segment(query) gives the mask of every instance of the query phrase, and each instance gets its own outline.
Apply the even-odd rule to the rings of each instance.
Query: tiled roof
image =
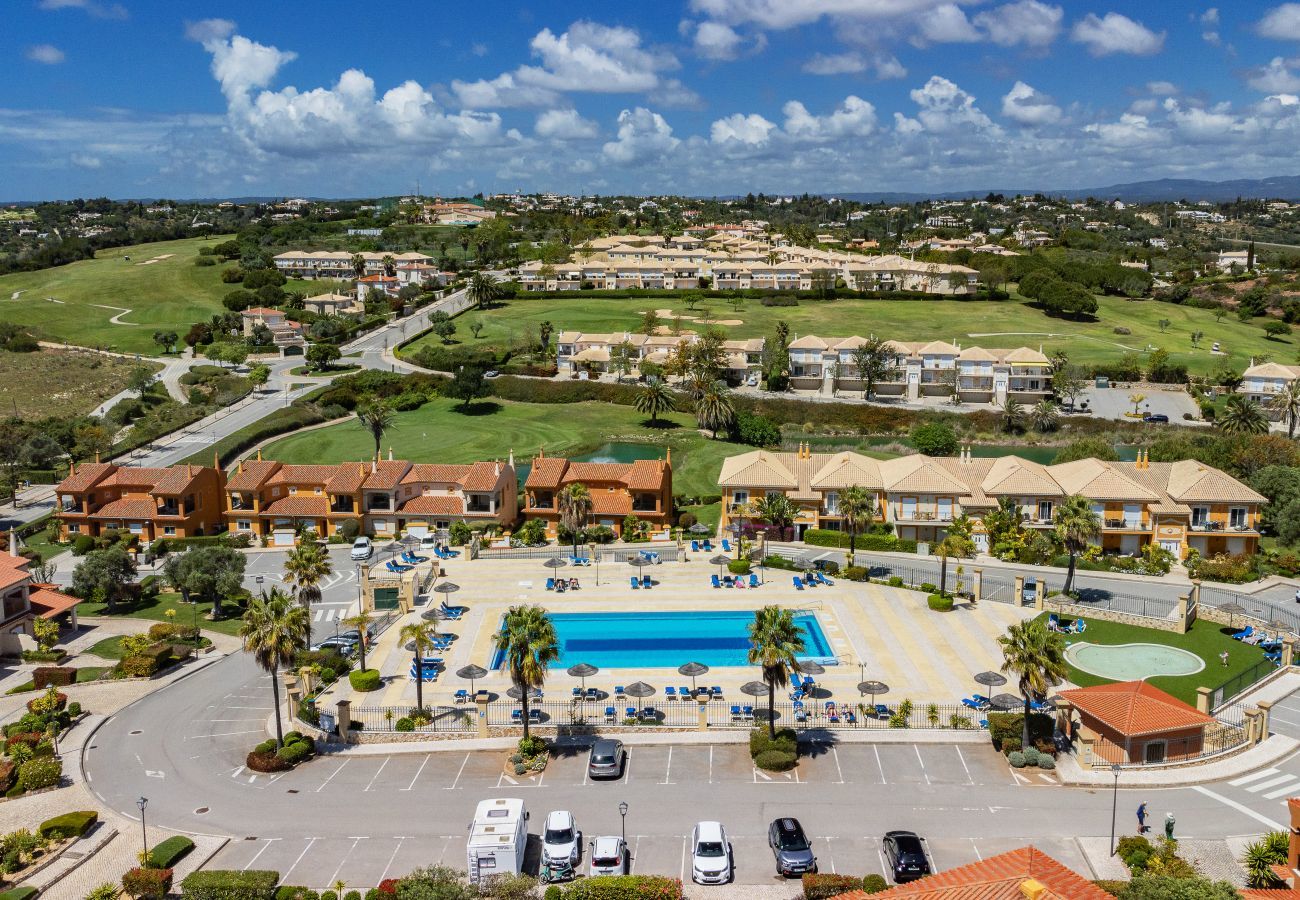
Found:
[[[1154,473],[1168,468],[1167,490],[1171,497],[1181,502],[1241,502],[1264,503],[1267,499],[1247,486],[1217,469],[1194,460],[1185,460],[1172,463],[1150,463],[1150,471]]]
[[[323,517],[328,514],[329,502],[325,496],[292,496],[276,500],[264,510],[265,514],[275,516],[301,516]]]
[[[967,485],[944,467],[931,458],[917,454],[885,461],[880,464],[880,469],[886,491],[894,492],[905,491],[909,492],[964,495],[970,490]]]
[[[1080,712],[1097,720],[1125,737],[1137,737],[1210,724],[1214,719],[1144,681],[1139,680],[1106,684],[1060,691],[1060,696],[1072,703]]]
[[[32,612],[44,619],[50,619],[74,607],[80,603],[81,599],[67,595],[49,586],[34,587],[29,593],[29,600]]]
[[[194,466],[176,465],[163,470],[161,475],[152,486],[151,493],[159,495],[177,495],[182,493],[205,471],[204,467]]]
[[[284,465],[268,480],[269,484],[285,484],[290,485],[307,484],[324,486],[337,472],[337,465]]]
[[[630,466],[622,463],[569,462],[562,481],[566,484],[580,482],[589,485],[594,482],[613,482],[622,483]]]
[[[328,467],[334,471],[324,483],[324,490],[334,494],[353,494],[359,491],[370,473],[370,464],[359,462],[355,463],[349,462]]]
[[[995,461],[981,483],[981,490],[987,494],[1017,495],[1058,497],[1064,495],[1061,487],[1052,479],[1045,466],[1019,457],[1011,456],[1004,456]]]
[[[722,486],[787,488],[792,490],[799,487],[799,482],[786,463],[786,456],[792,462],[797,454],[776,453],[760,450],[728,457],[724,460],[718,482]]]
[[[30,578],[27,568],[31,561],[27,558],[20,556],[11,556],[7,554],[0,554],[0,591],[24,583]]]
[[[625,516],[632,513],[632,498],[627,492],[620,490],[601,490],[591,491],[592,516]]]
[[[882,484],[879,464],[877,460],[853,452],[845,451],[833,455],[811,476],[811,485],[814,489],[827,490],[835,490],[855,486],[870,490],[878,490]]]
[[[281,465],[278,461],[268,460],[245,460],[238,465],[236,472],[229,477],[227,484],[227,490],[242,491],[255,490],[263,484]]]
[[[540,457],[533,460],[529,476],[525,483],[528,488],[558,488],[568,465],[567,459],[557,457]]]
[[[662,488],[667,468],[666,462],[662,460],[637,460],[632,463],[625,476],[625,483],[630,490],[647,491],[657,491]]]
[[[1080,494],[1094,501],[1117,500],[1160,500],[1157,492],[1140,484],[1134,479],[1114,465],[1094,458],[1087,458],[1048,467],[1048,471],[1056,482],[1069,494]]]
[[[86,490],[93,486],[101,479],[110,473],[116,466],[111,463],[82,463],[75,466],[75,470],[56,487],[59,492],[78,492]]]
[[[1040,900],[1113,900],[1111,895],[1035,847],[1029,846],[1010,851],[970,864],[941,872],[871,895],[876,900],[883,898],[925,898],[929,900],[1024,900],[1027,896]],[[838,896],[835,900],[866,898],[866,892],[854,891]]]
[[[408,515],[461,515],[464,511],[463,499],[456,495],[422,495],[406,501],[402,504],[399,511]]]
[[[401,481],[402,484],[431,483],[459,483],[469,469],[468,465],[438,464],[417,464],[412,465]]]
[[[364,489],[391,491],[399,485],[412,466],[409,462],[398,460],[384,460],[377,463],[373,472],[369,472],[369,467],[367,466],[368,474],[363,485]]]
[[[93,514],[98,518],[123,519],[152,519],[157,511],[157,506],[154,500],[146,498],[121,498],[108,503]]]
[[[495,488],[505,467],[498,462],[480,461],[469,466],[461,481],[462,490],[480,492],[491,491]]]

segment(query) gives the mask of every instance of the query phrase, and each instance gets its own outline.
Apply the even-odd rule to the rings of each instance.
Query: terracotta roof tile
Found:
[[[569,465],[566,459],[558,457],[540,457],[533,460],[529,476],[525,484],[527,488],[558,488],[561,484],[565,471]]]
[[[459,483],[470,467],[466,465],[440,464],[417,464],[411,466],[410,470],[401,479],[401,484],[432,483]]]
[[[329,467],[333,472],[324,483],[324,490],[334,494],[353,494],[360,490],[363,483],[370,474],[370,464],[360,462],[354,463],[348,462]]]
[[[1124,736],[1137,737],[1173,730],[1192,728],[1213,723],[1214,719],[1144,681],[1127,681],[1061,691],[1060,695],[1074,705],[1081,713],[1091,717]]]
[[[209,470],[205,467],[195,466],[175,465],[164,470],[162,475],[156,480],[151,489],[151,493],[159,495],[179,495],[188,489],[201,474]]]
[[[612,463],[570,462],[563,478],[563,483],[581,482],[585,484],[608,482],[624,483],[625,478],[630,468],[630,464]]]
[[[78,605],[82,599],[64,594],[51,586],[41,585],[32,589],[29,593],[29,601],[33,612],[43,619],[50,619]]]
[[[255,490],[267,481],[281,466],[280,462],[272,460],[246,460],[237,465],[237,471],[229,477],[227,484],[228,490],[242,491]]]
[[[400,506],[400,512],[410,515],[462,515],[464,511],[463,499],[455,495],[422,495],[406,501]]]
[[[632,513],[632,498],[627,492],[620,490],[597,490],[592,492],[592,516],[626,516]]]
[[[329,500],[324,496],[293,496],[276,500],[264,510],[265,514],[275,516],[304,516],[323,517],[327,515],[329,510]]]
[[[662,460],[638,460],[633,462],[625,477],[627,486],[630,490],[649,491],[659,491],[662,487],[669,464]]]
[[[364,489],[391,491],[399,485],[412,466],[410,462],[399,460],[385,460],[377,463],[374,472],[370,472],[367,465],[368,474],[363,485]]]
[[[21,556],[16,557],[5,554],[0,554],[0,591],[27,581],[30,576],[27,570],[30,560]]]
[[[1026,883],[1032,881],[1046,889],[1037,896],[1043,900],[1113,900],[1110,894],[1035,847],[1029,846],[997,855],[981,861],[945,871],[871,895],[875,898],[926,898],[930,900],[1024,900]],[[867,897],[861,890],[840,895],[835,899]]]
[[[66,478],[56,487],[59,492],[78,492],[86,490],[93,486],[113,471],[117,467],[111,463],[81,463],[75,467],[75,471]]]
[[[146,498],[123,498],[107,503],[93,515],[97,518],[122,519],[151,519],[157,514],[157,505],[153,500]]]
[[[324,486],[337,472],[338,467],[334,465],[284,465],[268,480],[269,484],[282,484],[291,485],[304,484]]]
[[[494,490],[500,478],[505,466],[497,462],[481,461],[469,466],[467,471],[460,481],[463,490],[483,492]]]

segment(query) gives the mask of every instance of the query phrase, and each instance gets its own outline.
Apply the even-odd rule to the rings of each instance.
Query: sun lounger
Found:
[[[714,548],[710,540],[707,539],[702,542],[702,549],[706,552],[712,552]]]
[[[1245,629],[1232,635],[1233,638],[1239,640],[1244,640],[1250,637],[1254,634],[1254,630],[1253,625],[1248,625]]]
[[[849,709],[845,714],[845,719],[848,724],[856,725],[858,724],[857,720],[856,715],[853,710]]]
[[[455,692],[454,696],[455,702],[469,702],[469,695],[467,689],[460,689]]]
[[[754,706],[744,706],[742,709],[742,718],[747,721],[752,721],[754,717]]]
[[[513,723],[522,723],[522,709],[513,709],[511,717]]]
[[[685,699],[693,697],[692,691],[687,686],[682,686],[677,689],[680,698]]]
[[[722,550],[727,553],[731,552],[731,547],[729,539],[722,539],[721,544]]]
[[[730,708],[730,715],[733,722],[739,721],[742,717],[741,707],[738,705],[732,705]]]
[[[816,574],[816,578],[818,582],[824,585],[833,586],[835,582],[819,571]]]
[[[625,687],[621,685],[617,685],[614,690],[615,696],[621,700],[625,695]]]
[[[756,575],[751,573],[749,576],[748,588],[758,588],[760,583]]]
[[[583,693],[581,688],[574,686],[571,693],[574,699],[578,699],[581,698]]]
[[[720,579],[717,574],[712,574],[710,577],[712,587],[716,589],[717,588],[721,588],[722,584]]]
[[[677,699],[676,689],[670,686],[664,688],[665,699],[673,700]]]
[[[977,711],[982,709],[981,705],[971,698],[962,698],[961,703],[966,708]]]
[[[723,691],[722,687],[718,686],[712,686],[710,689],[710,694],[713,699],[722,699]]]
[[[806,711],[801,708],[796,708],[794,711],[794,720],[798,723],[806,723],[808,717]]]
[[[1086,623],[1081,619],[1076,619],[1074,626],[1073,633],[1080,634],[1084,633],[1086,629]]]
[[[876,716],[883,719],[891,716],[892,712],[886,704],[877,704],[875,707]]]
[[[641,585],[643,589],[650,589],[652,586],[652,581],[649,575],[643,575],[641,578]]]
[[[548,577],[545,584],[545,590],[549,591],[553,591],[555,588],[555,579],[552,577]]]
[[[628,705],[625,709],[625,719],[633,719],[637,718],[637,708]]]
[[[640,588],[640,583],[638,579],[634,576],[629,577],[631,588],[635,590]]]
[[[692,552],[700,552],[700,546],[698,541],[693,540],[690,545]]]
[[[464,608],[453,608],[446,605],[445,600],[440,606],[439,611],[445,619],[455,620],[460,619],[464,612]]]
[[[800,591],[804,590],[804,586],[802,581],[797,575],[792,577],[793,584],[796,589]]]
[[[530,708],[529,713],[529,720],[530,724],[536,724],[540,723],[542,714],[541,710],[534,708]]]
[[[615,707],[611,706],[606,706],[604,710],[604,718],[607,723],[613,723],[616,719],[616,714]]]

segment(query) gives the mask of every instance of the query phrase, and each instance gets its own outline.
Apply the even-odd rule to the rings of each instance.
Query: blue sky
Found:
[[[715,193],[1083,187],[1165,176],[1218,179],[1300,173],[1300,3],[1198,4],[1160,0],[695,0],[619,3],[390,0],[370,4],[144,0],[8,0],[0,47],[9,63],[0,100],[0,198],[281,195],[364,196],[409,192],[418,179],[425,194],[512,190],[711,194]]]

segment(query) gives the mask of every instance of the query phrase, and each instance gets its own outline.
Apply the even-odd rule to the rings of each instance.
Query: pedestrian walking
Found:
[[[1147,814],[1147,804],[1144,800],[1138,807],[1136,813],[1138,824],[1138,830],[1139,834],[1144,834],[1147,830],[1146,822]]]
[[[1174,840],[1174,836],[1175,818],[1171,811],[1166,814],[1164,822],[1164,827],[1166,839],[1170,840]]]

